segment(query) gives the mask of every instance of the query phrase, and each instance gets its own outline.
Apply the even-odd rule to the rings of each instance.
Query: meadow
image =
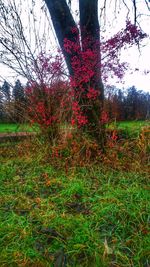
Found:
[[[110,123],[108,126],[109,129],[113,129],[122,130],[127,137],[138,137],[138,136],[140,132],[143,127],[147,127],[150,126],[150,121],[142,121],[139,120],[135,121],[123,121]]]
[[[25,124],[9,123],[0,123],[0,133],[11,133],[26,132],[31,132],[36,131],[38,127],[36,126],[30,126],[29,124]]]
[[[136,120],[138,121],[128,121],[114,122],[109,124],[108,127],[108,128],[113,129],[115,128],[123,130],[127,132],[133,133],[137,133],[138,134],[142,127],[146,126],[150,126],[150,122],[148,121],[140,121]],[[11,123],[0,123],[0,133],[7,133],[24,132],[29,132],[38,131],[38,126],[36,125],[23,124]]]
[[[150,145],[148,136],[149,130],[148,125],[146,130],[139,132],[139,137],[134,140],[115,141],[113,147],[107,147],[105,155],[101,155],[95,143],[77,135],[67,138],[63,147],[62,144],[52,146],[42,139],[36,138],[30,141],[26,140],[13,145],[10,143],[0,146],[0,259],[0,266],[17,266],[56,267],[63,266],[70,267],[74,266],[112,267],[150,267],[150,261],[149,214],[150,210],[149,177],[149,159]],[[121,126],[132,128],[131,124],[127,123]],[[139,122],[135,122],[135,124],[139,127]]]

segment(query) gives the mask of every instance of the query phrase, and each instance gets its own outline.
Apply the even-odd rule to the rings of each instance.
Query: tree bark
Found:
[[[59,44],[63,52],[66,62],[69,73],[72,77],[73,73],[73,69],[72,68],[71,61],[72,55],[66,52],[64,48],[64,39],[67,38],[67,40],[74,41],[76,37],[77,39],[78,37],[78,29],[76,24],[70,11],[68,6],[66,2],[66,0],[45,0],[45,2],[48,8],[52,21],[55,31]],[[76,28],[76,33],[72,33],[72,28]]]
[[[104,147],[104,128],[102,124],[101,126],[100,119],[103,108],[104,94],[103,84],[101,77],[101,65],[100,42],[100,38],[98,16],[98,0],[79,0],[80,19],[81,41],[81,50],[88,49],[94,50],[96,45],[97,47],[96,51],[97,55],[97,63],[94,70],[95,74],[93,78],[90,82],[90,85],[96,90],[100,91],[99,98],[95,101],[93,106],[84,110],[84,111],[88,118],[89,123],[86,129],[92,137],[96,138],[96,139],[102,148]],[[72,55],[67,53],[64,48],[64,39],[66,38],[74,42],[75,38],[79,41],[79,35],[77,26],[66,2],[66,0],[45,0],[47,6],[49,11],[56,34],[59,43],[65,57],[66,62],[68,69],[70,75],[73,76],[73,71],[71,63]],[[83,41],[86,41],[86,37],[90,37],[90,41],[87,43]],[[72,34],[72,28],[76,28],[76,32]],[[86,43],[86,47],[83,45]]]
[[[102,80],[101,71],[101,62],[100,39],[100,30],[98,18],[98,0],[79,0],[80,21],[81,39],[82,46],[82,50],[88,49],[93,50],[96,55],[97,60],[94,71],[95,74],[93,78],[90,82],[90,86],[99,91],[99,99],[96,100],[92,108],[87,111],[90,125],[89,129],[91,133],[96,139],[101,146],[102,147],[104,147],[105,141],[105,128],[103,124],[102,126],[101,119],[101,115],[103,110],[104,96],[104,88]],[[87,38],[88,42],[85,42]]]

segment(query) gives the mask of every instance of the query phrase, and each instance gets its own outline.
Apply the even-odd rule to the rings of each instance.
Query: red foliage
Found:
[[[101,123],[104,124],[108,123],[109,121],[109,117],[107,112],[106,111],[102,111],[101,118]]]
[[[87,116],[82,114],[84,113],[81,110],[79,103],[77,101],[73,101],[72,106],[72,110],[73,116],[72,114],[71,124],[73,125],[77,124],[79,128],[87,124],[88,122]]]
[[[55,127],[61,123],[65,117],[66,120],[68,110],[70,105],[70,100],[71,102],[69,91],[69,87],[67,82],[59,81],[60,82],[56,82],[49,87],[45,85],[39,85],[35,83],[32,82],[28,88],[27,86],[26,92],[28,99],[30,105],[28,111],[33,123],[38,123],[42,129],[46,129],[50,127]]]
[[[128,21],[126,25],[126,29],[122,30],[109,40],[105,41],[102,39],[101,44],[93,44],[90,49],[88,44],[86,48],[86,42],[90,42],[89,36],[84,41],[84,49],[81,49],[81,45],[76,39],[73,41],[66,39],[64,41],[64,47],[67,53],[71,54],[71,63],[73,74],[68,85],[67,81],[62,82],[62,78],[65,71],[64,68],[64,62],[62,54],[60,50],[57,56],[47,56],[43,53],[40,54],[35,63],[34,70],[38,74],[39,84],[32,82],[27,90],[27,93],[30,104],[29,112],[32,118],[32,121],[38,123],[41,127],[46,128],[60,123],[64,114],[69,112],[70,105],[72,109],[71,121],[72,125],[77,124],[78,128],[88,124],[89,120],[87,113],[88,108],[92,108],[96,100],[99,99],[100,93],[94,84],[95,76],[101,73],[96,69],[101,69],[102,78],[104,82],[107,82],[109,76],[114,75],[121,79],[125,73],[127,67],[126,63],[119,63],[119,54],[122,47],[130,46],[146,37],[139,28]],[[107,123],[108,121],[108,115],[103,112],[100,119],[102,124]],[[101,62],[100,63],[98,55],[100,50],[102,55]],[[77,29],[72,29],[73,33]]]
[[[126,49],[126,48],[135,44],[139,44],[139,42],[148,36],[146,34],[142,32],[142,30],[138,28],[138,26],[133,24],[129,21],[127,21],[126,23],[126,27],[127,28],[123,29],[111,38],[106,41],[102,40],[101,44],[102,62],[101,66],[102,72],[103,81],[107,82],[108,78],[111,77],[115,76],[120,79],[122,79],[129,65],[125,62],[120,62],[120,57],[119,59],[120,53],[122,48]]]

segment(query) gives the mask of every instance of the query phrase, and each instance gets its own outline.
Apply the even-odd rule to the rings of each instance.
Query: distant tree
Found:
[[[118,121],[123,120],[124,118],[124,94],[122,90],[120,89],[118,89],[114,95],[112,97],[112,114],[113,118],[117,120]]]
[[[127,119],[131,120],[135,118],[136,118],[136,116],[138,109],[138,93],[136,88],[134,87],[136,86],[133,86],[129,88],[128,91],[127,97],[126,100],[126,107]]]
[[[5,80],[1,88],[4,100],[5,101],[10,102],[11,98],[10,84]]]
[[[124,98],[124,93],[120,88],[118,91],[118,120],[123,120],[124,118],[124,111],[125,113],[124,106],[124,102],[125,96]]]
[[[138,110],[136,116],[136,118],[141,119],[150,119],[150,94],[148,93],[146,93],[142,91],[138,91]]]
[[[0,91],[1,105],[1,111],[2,119],[5,123],[6,122],[10,121],[10,116],[11,118],[10,114],[11,108],[10,109],[11,101],[11,95],[10,84],[5,80],[2,86]]]
[[[107,86],[106,88],[107,94],[105,96],[105,111],[106,111],[108,115],[110,120],[117,120],[117,121],[125,119],[124,118],[124,102],[125,98],[123,90],[119,89],[114,86]]]
[[[146,117],[145,118],[150,120],[150,95],[148,92],[146,95]]]
[[[13,86],[12,95],[14,100],[17,101],[21,101],[19,102],[24,101],[25,96],[24,89],[24,88],[21,83],[20,80],[17,80],[14,87]]]
[[[109,91],[105,97],[105,109],[108,114],[109,114],[109,118],[113,120],[116,119],[117,121],[124,120],[140,120],[149,119],[150,117],[150,94],[148,93],[143,92],[142,90],[137,90],[134,85],[126,90],[128,91],[125,92],[112,86],[110,86],[108,91]]]
[[[3,98],[2,89],[0,85],[0,104],[1,106],[3,102]]]
[[[0,86],[0,122],[3,122],[4,120],[4,112],[3,99],[2,89]]]
[[[25,112],[25,97],[24,88],[21,83],[20,80],[17,80],[14,87],[13,88],[12,92],[14,107],[14,120],[17,122],[22,122],[24,118]]]

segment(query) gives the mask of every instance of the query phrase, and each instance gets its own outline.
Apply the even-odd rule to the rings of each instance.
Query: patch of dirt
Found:
[[[25,138],[34,136],[38,133],[34,132],[29,133],[31,132],[19,132],[17,133],[0,133],[0,143],[3,142],[8,141],[10,140],[15,141]]]
[[[29,133],[31,132],[18,132],[16,133],[0,133],[0,138],[3,137],[7,137],[20,136],[27,136],[34,135],[37,133],[33,132]]]

